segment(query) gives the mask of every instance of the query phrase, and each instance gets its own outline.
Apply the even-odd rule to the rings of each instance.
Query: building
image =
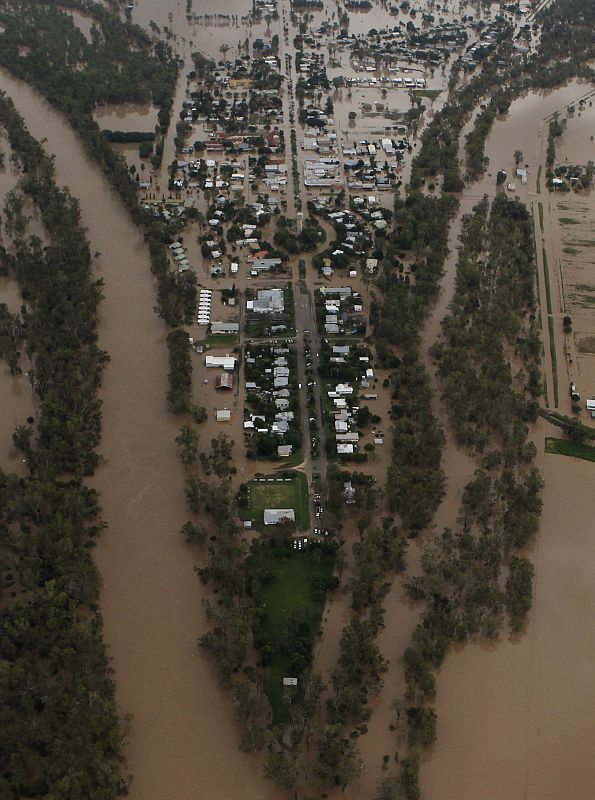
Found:
[[[233,374],[228,372],[223,372],[216,376],[215,385],[215,390],[233,390],[233,386],[234,380]]]
[[[227,409],[216,410],[216,422],[231,422],[231,411]]]
[[[257,296],[255,300],[247,301],[247,309],[255,313],[280,313],[284,311],[284,298],[282,289],[266,289],[257,291]]]
[[[227,371],[232,371],[235,369],[236,359],[235,357],[227,356],[217,356],[207,355],[205,358],[205,364],[207,368],[216,368],[223,369]]]
[[[278,456],[282,458],[288,457],[292,455],[292,445],[279,445],[277,449]]]
[[[265,526],[278,524],[288,520],[295,523],[295,513],[293,509],[264,509],[264,513],[263,517]]]
[[[211,333],[217,335],[237,335],[239,331],[239,323],[235,322],[230,322],[213,321],[211,324]]]

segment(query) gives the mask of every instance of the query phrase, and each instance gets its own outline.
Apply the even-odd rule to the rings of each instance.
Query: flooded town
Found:
[[[126,795],[136,800],[335,798],[382,800],[591,800],[594,791],[595,640],[590,623],[595,602],[591,490],[595,458],[595,5],[584,0],[518,2],[443,0],[0,0],[0,388],[4,410],[0,432],[0,721],[0,798],[109,798]]]

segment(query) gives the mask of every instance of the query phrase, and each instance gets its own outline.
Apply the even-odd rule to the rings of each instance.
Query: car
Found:
[[[298,388],[301,389],[302,389],[302,383],[298,383]]]

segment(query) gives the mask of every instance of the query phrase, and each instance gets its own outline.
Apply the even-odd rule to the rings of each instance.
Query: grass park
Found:
[[[312,645],[320,624],[326,593],[323,587],[333,574],[334,554],[324,543],[315,547],[298,552],[292,550],[279,552],[277,548],[259,548],[249,559],[248,568],[267,572],[270,578],[264,590],[264,602],[265,614],[259,626],[258,636],[273,644],[265,672],[265,689],[273,710],[273,724],[279,724],[288,720],[288,710],[284,698],[283,677],[297,677],[295,663],[296,656],[292,649],[298,647],[298,639],[301,640],[300,654],[303,658],[304,648],[311,654]],[[292,618],[300,618],[299,634],[295,635],[289,623]],[[303,663],[302,669],[307,668],[307,663]]]
[[[309,530],[310,520],[307,477],[305,473],[293,471],[280,473],[274,476],[264,476],[253,480],[248,483],[248,506],[239,510],[242,520],[250,520],[257,526],[263,525],[263,514],[265,508],[294,508],[296,523],[296,530],[301,531]]]

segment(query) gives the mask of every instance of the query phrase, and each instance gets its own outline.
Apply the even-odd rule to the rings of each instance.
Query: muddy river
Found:
[[[46,139],[47,151],[56,155],[57,181],[68,185],[80,201],[83,223],[88,229],[92,252],[99,251],[95,269],[106,285],[100,311],[100,343],[112,356],[103,379],[103,436],[101,451],[108,463],[98,471],[94,482],[102,497],[103,515],[109,526],[95,553],[104,582],[101,599],[105,623],[105,634],[113,660],[120,708],[133,716],[131,738],[127,753],[129,770],[134,774],[131,797],[145,800],[193,800],[198,797],[268,798],[274,794],[261,776],[259,762],[244,755],[237,748],[238,733],[230,704],[219,686],[208,658],[197,648],[196,639],[205,631],[200,587],[193,571],[194,555],[183,543],[178,531],[185,520],[182,478],[174,443],[177,426],[167,414],[165,404],[167,360],[164,323],[153,313],[154,293],[147,253],[140,235],[130,224],[125,210],[96,167],[88,161],[79,142],[60,116],[28,87],[2,73],[0,84],[14,99],[34,136]]]

